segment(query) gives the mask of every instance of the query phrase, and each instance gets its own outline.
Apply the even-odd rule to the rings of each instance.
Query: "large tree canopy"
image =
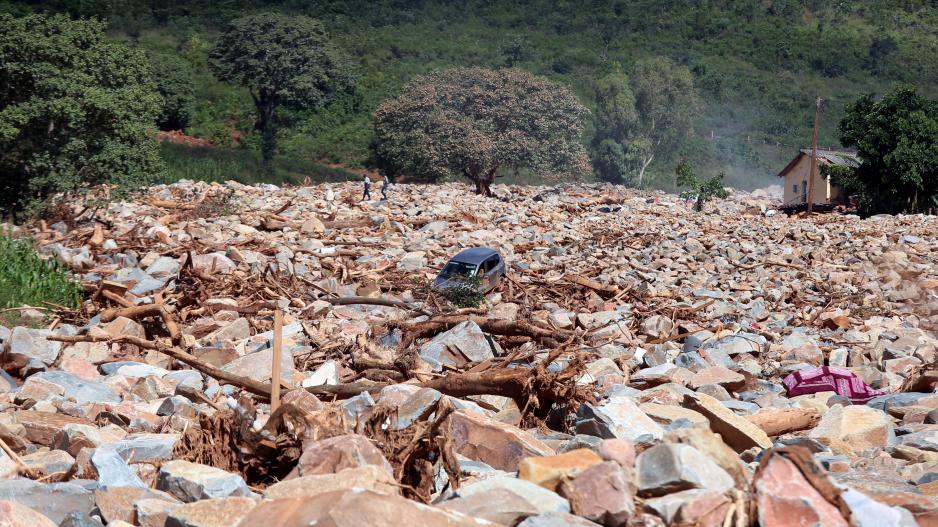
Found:
[[[922,97],[911,87],[898,87],[878,102],[872,95],[863,96],[847,108],[847,114],[840,124],[841,140],[844,146],[857,148],[861,163],[853,174],[839,177],[840,183],[859,196],[861,214],[912,212],[938,208],[938,102]]]
[[[376,152],[380,161],[395,171],[430,180],[451,176],[464,176],[474,182],[478,193],[487,195],[499,169],[529,169],[549,178],[579,177],[589,172],[587,156],[580,142],[587,110],[569,90],[548,80],[518,69],[459,68],[438,71],[415,79],[406,86],[400,96],[382,103],[375,113]]]
[[[699,103],[690,71],[666,58],[658,57],[637,62],[628,77],[617,63],[609,73],[597,80],[596,92],[597,106],[594,164],[600,177],[613,182],[642,185],[649,165],[661,154],[674,149],[691,133],[698,111]]]
[[[255,127],[263,135],[263,158],[268,164],[276,152],[276,111],[281,106],[297,109],[318,109],[340,91],[350,88],[354,84],[350,66],[344,55],[329,39],[322,24],[312,18],[271,13],[264,13],[235,19],[230,23],[210,54],[209,65],[219,79],[245,86],[249,89],[257,112]]]
[[[162,170],[157,144],[150,134],[162,100],[156,91],[145,55],[104,38],[105,23],[95,20],[74,20],[62,15],[50,16],[32,15],[18,18],[0,14],[0,119],[0,207],[18,211],[28,202],[37,202],[54,193],[78,191],[100,183],[116,183],[118,191],[140,185]]]

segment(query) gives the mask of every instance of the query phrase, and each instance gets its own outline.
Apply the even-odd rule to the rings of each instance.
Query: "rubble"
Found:
[[[77,214],[52,228],[42,223],[25,228],[46,255],[70,267],[87,292],[80,309],[59,309],[33,327],[0,328],[0,525],[187,527],[276,525],[617,526],[929,525],[938,522],[938,268],[938,220],[925,216],[770,215],[772,197],[740,193],[700,215],[675,196],[596,185],[509,188],[505,200],[478,198],[461,185],[398,185],[392,201],[359,203],[353,184],[293,187],[185,182],[151,188],[141,198]],[[429,287],[441,266],[462,249],[489,246],[503,255],[509,272],[479,306],[454,305]]]

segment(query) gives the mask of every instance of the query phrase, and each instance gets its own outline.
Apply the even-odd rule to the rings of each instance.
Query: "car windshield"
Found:
[[[451,261],[444,267],[440,273],[441,278],[447,278],[466,277],[475,272],[477,266],[476,265],[460,262]]]

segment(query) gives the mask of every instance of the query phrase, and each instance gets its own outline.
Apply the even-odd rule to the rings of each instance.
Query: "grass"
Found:
[[[20,315],[17,311],[2,311],[26,305],[40,307],[46,302],[70,308],[78,307],[82,298],[82,287],[66,269],[55,261],[40,258],[32,241],[26,238],[15,238],[0,233],[0,324],[16,325],[22,322]]]
[[[345,181],[357,178],[353,173],[340,168],[330,167],[320,163],[283,156],[278,156],[269,170],[263,167],[258,153],[247,149],[231,149],[212,147],[192,147],[164,142],[161,146],[161,153],[167,167],[167,171],[161,183],[170,183],[184,179],[212,182],[221,182],[232,180],[245,184],[267,183],[280,184],[302,184],[307,178],[314,182],[332,182]]]

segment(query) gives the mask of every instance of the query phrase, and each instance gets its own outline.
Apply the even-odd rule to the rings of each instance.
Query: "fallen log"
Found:
[[[404,349],[408,347],[418,338],[428,337],[449,329],[463,322],[470,320],[474,322],[485,332],[496,335],[514,337],[525,336],[536,340],[547,341],[556,345],[558,339],[567,337],[572,333],[562,330],[545,328],[528,321],[510,321],[470,315],[442,315],[426,321],[414,323],[394,320],[388,322],[389,327],[401,329],[404,333],[401,344],[400,349]]]
[[[355,296],[356,297],[328,297],[321,299],[333,305],[373,305],[389,307],[394,307],[416,312],[425,315],[429,316],[430,313],[419,307],[409,304],[405,302],[391,299]]]
[[[603,292],[611,294],[618,294],[620,291],[618,287],[613,285],[605,285],[594,280],[575,274],[567,273],[562,277],[566,280],[573,283],[599,292]]]
[[[84,335],[74,336],[62,336],[54,335],[48,337],[48,340],[68,343],[91,342],[101,342],[131,344],[143,349],[152,350],[169,356],[221,381],[240,387],[254,394],[269,398],[271,394],[271,385],[225,371],[204,362],[184,350],[174,347],[169,347],[142,338],[130,336],[120,336],[116,337]]]
[[[746,420],[762,429],[769,436],[778,436],[793,432],[815,428],[821,417],[817,409],[801,408],[785,408],[779,409],[765,410],[746,416]]]
[[[172,314],[173,308],[164,304],[147,304],[143,305],[119,308],[109,308],[101,312],[101,322],[106,323],[122,317],[134,320],[153,316],[157,316],[162,319],[171,338],[174,344],[178,344],[181,338],[181,332]]]

